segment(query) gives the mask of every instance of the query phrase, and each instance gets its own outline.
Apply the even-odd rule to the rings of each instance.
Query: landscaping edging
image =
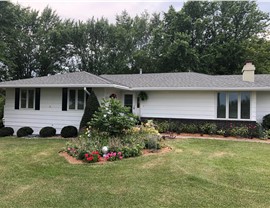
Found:
[[[167,146],[159,150],[155,150],[145,149],[142,151],[142,155],[140,156],[147,156],[159,154],[164,154],[169,152],[173,149],[172,148]],[[89,163],[87,163],[81,160],[77,160],[77,159],[71,156],[66,152],[60,152],[59,154],[60,156],[65,158],[70,164],[91,164]],[[112,163],[111,161],[107,161],[103,158],[102,157],[101,161],[95,163],[90,163],[92,164],[102,165],[106,163]],[[124,158],[127,159],[131,159],[129,158]]]
[[[247,138],[241,138],[229,137],[225,137],[218,135],[205,135],[201,136],[200,134],[166,134],[164,133],[161,135],[165,137],[163,138],[174,139],[189,139],[193,138],[200,139],[210,139],[214,140],[231,141],[249,142],[265,143],[270,144],[270,139],[266,140],[262,140],[257,138],[251,138],[253,139]]]

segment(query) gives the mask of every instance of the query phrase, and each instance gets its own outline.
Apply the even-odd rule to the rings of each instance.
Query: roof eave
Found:
[[[0,85],[0,88],[61,88],[68,87],[66,88],[83,87],[87,87],[100,88],[104,88],[108,87],[121,89],[130,90],[130,88],[125,86],[118,85],[112,84],[35,84],[31,85],[27,84],[22,84],[18,85]]]
[[[219,87],[217,88],[213,87],[209,88],[211,87],[136,87],[134,88],[130,88],[134,91],[143,91],[141,90],[148,91],[270,91],[270,87],[234,87],[230,88],[224,87],[225,88]]]

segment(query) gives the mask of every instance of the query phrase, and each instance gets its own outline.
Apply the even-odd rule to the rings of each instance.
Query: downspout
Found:
[[[88,91],[86,87],[84,87],[84,91],[90,96],[91,93]]]

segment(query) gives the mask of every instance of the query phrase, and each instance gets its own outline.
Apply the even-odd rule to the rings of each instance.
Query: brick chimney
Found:
[[[242,74],[243,81],[252,82],[254,82],[255,72],[255,66],[251,63],[253,62],[249,60],[247,61],[246,62],[242,70],[243,76]]]

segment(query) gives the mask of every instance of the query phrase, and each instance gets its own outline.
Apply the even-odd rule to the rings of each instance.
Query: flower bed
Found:
[[[169,152],[173,149],[172,148],[167,146],[158,150],[148,149],[143,149],[142,151],[142,155],[140,156],[148,156],[158,154],[164,154]],[[60,152],[59,155],[63,157],[71,164],[86,164],[87,162],[83,160],[79,160],[72,156],[71,156],[66,152]],[[100,157],[99,161],[93,164],[100,165],[102,165],[107,163],[111,161],[111,160],[108,160],[106,158],[102,157]],[[119,159],[120,160],[125,159],[123,158]],[[112,160],[112,161],[116,161],[114,160]]]
[[[142,155],[142,149],[151,149],[156,150],[162,148],[161,136],[155,127],[152,121],[149,121],[140,125],[135,124],[139,122],[134,115],[130,113],[129,109],[121,105],[120,101],[116,100],[112,98],[104,101],[98,111],[94,114],[89,126],[79,137],[68,142],[64,150],[67,154],[79,160],[89,163],[97,163],[103,161],[114,161],[121,160],[125,158],[136,157]]]

